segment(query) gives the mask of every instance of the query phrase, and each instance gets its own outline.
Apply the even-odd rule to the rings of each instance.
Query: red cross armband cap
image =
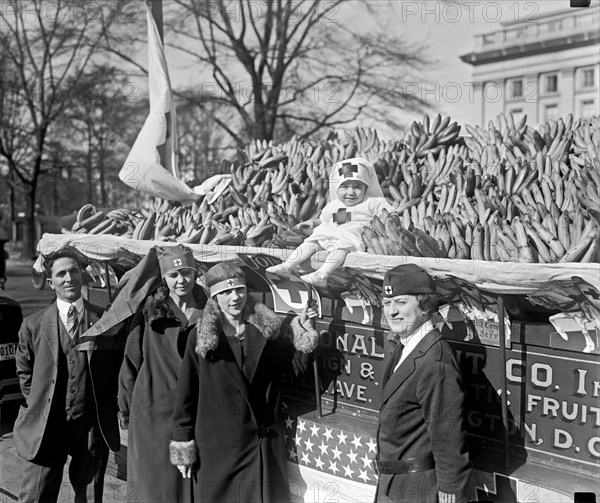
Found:
[[[209,293],[211,297],[226,290],[242,287],[246,287],[246,278],[242,269],[237,265],[225,263],[221,263],[214,266],[208,270],[205,276],[206,285],[209,289]]]
[[[189,268],[190,269],[196,270],[196,264],[194,259],[192,250],[184,245],[179,244],[174,246],[156,246],[156,252],[160,267],[161,277],[174,270]]]
[[[383,281],[383,296],[389,298],[401,295],[432,294],[436,292],[436,284],[432,277],[422,268],[414,264],[402,264],[391,269],[385,273]]]

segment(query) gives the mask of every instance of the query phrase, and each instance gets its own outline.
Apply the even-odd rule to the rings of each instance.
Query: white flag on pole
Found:
[[[148,27],[149,85],[150,112],[119,174],[120,180],[134,189],[157,197],[189,204],[201,197],[180,180],[177,162],[177,140],[175,107],[164,50],[155,21],[148,4],[146,4],[147,22]]]

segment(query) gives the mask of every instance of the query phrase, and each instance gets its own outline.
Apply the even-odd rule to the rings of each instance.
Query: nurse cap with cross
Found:
[[[433,294],[436,292],[436,285],[434,280],[425,270],[418,266],[413,264],[404,264],[394,267],[385,273],[383,281],[383,296],[388,298],[402,295]]]
[[[243,270],[237,265],[226,263],[222,263],[214,266],[208,270],[205,276],[206,285],[209,289],[209,293],[211,297],[226,290],[242,287],[246,287],[246,279]]]
[[[194,259],[192,250],[184,245],[179,244],[172,246],[157,246],[156,250],[161,276],[161,278],[172,271],[187,268],[196,270],[196,264]]]
[[[340,185],[347,181],[360,181],[367,186],[365,197],[384,197],[381,189],[372,163],[364,158],[358,157],[343,160],[333,165],[329,178],[329,192],[330,200],[338,200],[337,191]]]

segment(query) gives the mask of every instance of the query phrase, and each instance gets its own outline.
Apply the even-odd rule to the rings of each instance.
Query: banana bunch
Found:
[[[496,118],[495,122],[490,120],[486,129],[476,126],[464,125],[470,136],[463,138],[473,158],[483,166],[496,165],[504,158],[510,165],[520,162],[527,161],[532,162],[540,152],[543,157],[549,156],[553,161],[565,162],[571,143],[571,129],[574,125],[572,113],[568,115],[564,122],[562,118],[557,121],[550,120],[539,127],[539,131],[526,125],[527,118],[525,114],[518,123],[515,123],[512,113],[507,115],[501,113]]]
[[[466,218],[460,210],[442,214],[436,212],[432,218],[426,209],[416,209],[401,214],[384,212],[381,220],[375,216],[369,227],[363,229],[362,238],[368,252],[385,255],[404,255],[422,257],[513,262],[545,263],[568,262],[600,262],[600,228],[595,220],[586,218],[582,211],[571,214],[565,211],[557,223],[549,214],[543,221],[516,216],[510,221],[503,219],[496,213],[484,218],[485,213],[477,220]]]
[[[575,157],[584,162],[592,163],[594,159],[600,159],[600,118],[596,116],[587,123],[584,122],[573,128],[571,137],[573,142],[573,153]]]
[[[359,126],[346,133],[349,140],[355,141],[357,148],[357,155],[370,159],[374,157],[378,157],[381,152],[385,151],[386,145],[378,137],[377,130],[370,128],[364,128]]]
[[[91,204],[85,204],[78,212],[76,221],[71,230],[76,233],[99,234],[110,234],[123,235],[126,237],[131,238],[136,225],[140,219],[137,213],[127,209],[115,209],[105,213],[99,210]]]
[[[432,121],[426,113],[421,123],[414,121],[411,126],[406,141],[409,147],[410,151],[420,158],[425,157],[430,153],[435,156],[439,154],[445,145],[453,145],[456,141],[459,135],[461,127],[457,122],[450,123],[450,117],[442,118],[439,113]]]

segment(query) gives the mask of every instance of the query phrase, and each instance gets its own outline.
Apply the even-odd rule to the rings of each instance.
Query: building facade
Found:
[[[483,125],[500,113],[512,113],[516,120],[527,113],[529,124],[538,124],[572,113],[576,117],[588,118],[600,112],[599,88],[600,58],[600,5],[596,4],[592,7],[565,10],[534,18],[503,24],[500,30],[475,36],[475,51],[461,56],[461,60],[473,66],[473,97],[476,114],[475,122]]]

